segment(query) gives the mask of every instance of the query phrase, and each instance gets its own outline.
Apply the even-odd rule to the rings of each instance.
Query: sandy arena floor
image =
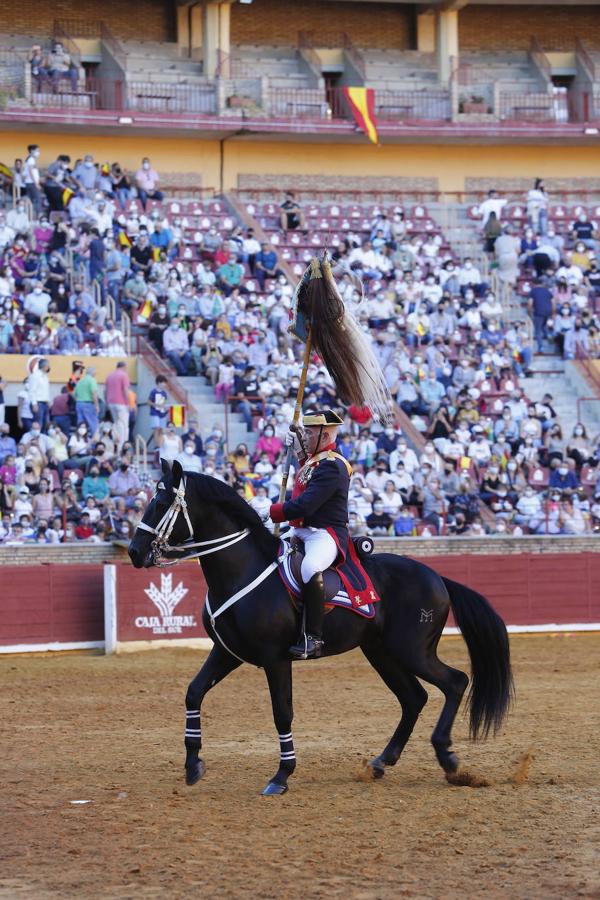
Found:
[[[538,898],[600,897],[600,702],[600,635],[517,637],[512,641],[518,694],[517,705],[502,734],[485,744],[470,745],[462,712],[455,731],[455,746],[464,765],[492,783],[480,789],[448,786],[428,743],[442,697],[434,690],[400,763],[379,782],[360,781],[361,762],[381,751],[398,721],[397,703],[360,654],[295,666],[295,738],[299,764],[287,796],[262,799],[259,793],[276,768],[278,749],[264,674],[245,666],[207,696],[203,716],[205,779],[188,789],[182,779],[182,713],[185,688],[203,656],[193,651],[157,651],[116,658],[97,656],[0,657],[0,700],[2,731],[2,788],[0,808],[0,897],[78,898],[317,898]],[[445,639],[440,656],[467,671],[466,648],[460,638]],[[531,747],[534,757],[527,779],[519,787],[512,782],[520,756]]]

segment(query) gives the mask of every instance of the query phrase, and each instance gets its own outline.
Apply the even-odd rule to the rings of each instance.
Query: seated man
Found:
[[[304,601],[306,608],[306,636],[290,648],[290,654],[297,659],[315,658],[321,656],[324,642],[322,636],[325,598],[323,572],[335,562],[340,552],[345,555],[348,539],[348,496],[351,468],[345,459],[336,452],[336,438],[339,426],[344,422],[334,411],[326,410],[321,413],[305,415],[300,443],[303,448],[303,464],[296,477],[291,500],[270,505],[270,516],[273,522],[290,521],[294,528],[294,534],[303,540],[305,553],[301,568]],[[291,432],[286,440],[288,444],[294,439]]]
[[[295,199],[293,192],[287,191],[285,194],[285,200],[280,206],[280,220],[281,228],[284,232],[290,230],[300,230],[307,234],[305,219],[303,211]]]

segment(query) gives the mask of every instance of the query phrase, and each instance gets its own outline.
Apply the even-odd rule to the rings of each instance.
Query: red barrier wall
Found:
[[[442,575],[473,588],[489,599],[508,625],[576,624],[600,623],[600,554],[581,553],[577,554],[542,554],[447,556],[428,557],[420,560]]]
[[[157,640],[173,640],[207,638],[201,619],[201,615],[206,594],[206,583],[200,566],[193,562],[163,569],[152,569],[137,570],[125,563],[116,564],[116,619],[115,638],[117,642]]]
[[[420,560],[447,577],[471,587],[488,597],[508,625],[521,626],[566,625],[590,625],[600,623],[600,554],[590,553],[556,554],[475,555],[468,556],[440,555]],[[64,565],[43,564],[36,566],[2,566],[2,591],[0,595],[0,649],[44,649],[50,646],[90,646],[104,641],[104,573],[101,565]],[[207,588],[200,567],[191,563],[164,570],[134,570],[127,562],[115,565],[116,606],[115,639],[121,642],[194,639],[206,637],[200,618]],[[170,585],[162,580],[171,577]]]
[[[0,607],[0,653],[3,646],[38,645],[82,643],[100,642],[104,641],[103,580],[102,565],[64,565],[42,564],[37,566],[3,566],[1,570],[2,585]]]

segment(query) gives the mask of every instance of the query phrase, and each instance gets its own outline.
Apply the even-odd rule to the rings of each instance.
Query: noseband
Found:
[[[156,536],[151,545],[152,560],[154,565],[158,567],[166,567],[185,560],[197,558],[217,552],[226,548],[245,538],[250,533],[248,529],[226,535],[207,541],[193,542],[194,534],[185,497],[186,491],[186,480],[184,475],[178,488],[173,487],[174,500],[155,528],[143,522],[139,523],[136,530],[141,529]],[[189,531],[189,539],[182,544],[174,545],[169,544],[169,539],[179,515],[183,515]],[[173,552],[185,554],[173,559],[165,559],[163,554]],[[196,551],[200,547],[207,547],[208,549]]]

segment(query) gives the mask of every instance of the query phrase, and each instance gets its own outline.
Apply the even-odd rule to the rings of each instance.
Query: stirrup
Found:
[[[304,660],[312,658],[320,658],[322,654],[324,643],[322,639],[312,637],[311,635],[303,634],[297,644],[293,645],[289,648],[289,652],[293,659]]]

